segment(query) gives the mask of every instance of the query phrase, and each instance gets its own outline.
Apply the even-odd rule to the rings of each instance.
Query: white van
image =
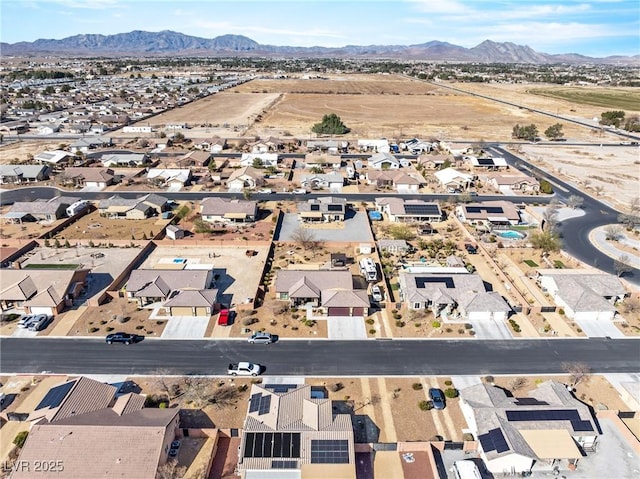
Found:
[[[453,471],[456,479],[483,479],[477,466],[473,461],[469,460],[460,460],[454,462],[453,467]]]

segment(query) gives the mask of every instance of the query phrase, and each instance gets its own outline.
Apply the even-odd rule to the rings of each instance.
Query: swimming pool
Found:
[[[509,239],[523,239],[526,235],[522,233],[517,231],[511,230],[508,230],[504,231],[496,232],[496,234],[502,238]]]

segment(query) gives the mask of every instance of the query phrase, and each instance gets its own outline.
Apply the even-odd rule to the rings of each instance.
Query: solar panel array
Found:
[[[480,442],[485,453],[494,450],[498,453],[504,452],[510,449],[502,432],[500,428],[496,428],[491,430],[486,433],[479,436]]]
[[[494,164],[494,160],[491,158],[478,158],[477,161],[478,164],[482,166],[493,166]]]
[[[311,204],[310,206],[310,210],[313,211],[320,211],[320,205],[316,204]]]
[[[271,465],[271,469],[296,469],[297,467],[297,461],[285,461],[279,460],[281,461],[274,460]]]
[[[72,388],[76,383],[76,381],[72,381],[50,389],[35,409],[36,410],[48,407],[55,408],[59,406]]]
[[[266,384],[262,386],[263,388],[268,389],[274,392],[275,393],[286,393],[298,387],[298,385],[294,384]]]
[[[535,398],[532,398],[525,397],[521,398],[517,398],[514,404],[520,406],[525,406],[544,405],[548,405],[548,403],[544,401],[541,401]]]
[[[503,214],[504,212],[503,208],[498,206],[465,206],[467,213],[480,213],[484,211],[488,214]]]
[[[257,411],[259,416],[265,414],[269,412],[270,406],[271,396],[269,395],[262,396],[262,394],[258,393],[257,394],[253,394],[250,398],[249,413],[255,412]]]
[[[506,411],[507,421],[559,421],[563,420],[570,421],[572,427],[574,431],[593,431],[593,427],[590,421],[581,419],[576,409],[550,410],[544,410],[513,411]]]
[[[246,433],[244,448],[244,457],[249,458],[255,457],[256,458],[300,458],[300,433],[271,433],[260,432],[258,433]]]
[[[341,212],[343,209],[343,205],[339,204],[328,204],[327,206],[327,210],[330,211],[337,212]]]
[[[344,464],[349,463],[349,448],[347,440],[311,440],[311,464]]]
[[[426,203],[424,204],[405,204],[404,209],[406,214],[419,215],[423,215],[436,216],[442,214],[437,204],[432,204]]]
[[[454,283],[453,278],[449,277],[415,277],[416,288],[425,288],[426,284],[437,283],[441,283],[447,288],[454,288]]]

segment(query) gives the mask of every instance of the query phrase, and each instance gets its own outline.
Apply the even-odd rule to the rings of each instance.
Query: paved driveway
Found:
[[[327,318],[328,332],[328,338],[338,340],[346,340],[367,339],[367,336],[364,319],[363,317],[349,317],[337,316]]]
[[[493,320],[476,320],[474,321],[468,321],[473,325],[473,329],[476,333],[475,337],[479,339],[514,339],[509,328],[505,322]]]
[[[199,339],[204,337],[210,318],[211,317],[173,316],[167,322],[167,324],[162,333],[161,338],[170,339]]]
[[[588,337],[601,337],[624,338],[624,334],[610,321],[606,320],[577,320],[576,322]]]
[[[25,338],[29,338],[36,337],[38,333],[37,331],[31,331],[26,328],[16,328],[14,332],[13,332],[11,336],[14,337]]]

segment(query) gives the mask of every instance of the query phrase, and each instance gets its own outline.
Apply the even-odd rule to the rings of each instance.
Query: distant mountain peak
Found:
[[[604,63],[608,62],[638,64],[638,57],[617,56],[600,59],[574,54],[553,55],[537,52],[530,47],[508,42],[497,42],[487,39],[471,49],[442,41],[434,40],[419,44],[405,45],[372,45],[366,46],[350,45],[338,48],[261,45],[247,36],[227,34],[208,39],[169,30],[154,32],[135,30],[130,32],[111,35],[91,34],[80,34],[61,39],[39,39],[33,42],[21,42],[12,44],[0,43],[0,55],[25,55],[39,53],[66,55],[167,55],[187,55],[258,54],[262,55],[322,57],[406,59],[428,61],[443,61],[519,63]]]

